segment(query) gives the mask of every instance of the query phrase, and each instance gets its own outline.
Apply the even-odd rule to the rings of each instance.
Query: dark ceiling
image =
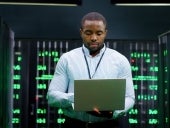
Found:
[[[0,15],[15,33],[15,38],[37,38],[60,39],[74,39],[80,38],[79,33],[79,28],[80,24],[79,23],[83,15],[88,12],[93,11],[97,11],[101,13],[105,16],[108,21],[108,34],[107,38],[110,39],[157,39],[158,35],[167,31],[170,29],[170,6],[161,6],[151,7],[145,6],[128,7],[116,6],[111,4],[110,0],[102,0],[98,1],[88,0],[83,0],[81,6],[74,7],[58,6],[41,6],[31,5],[33,6],[27,5],[0,5]]]

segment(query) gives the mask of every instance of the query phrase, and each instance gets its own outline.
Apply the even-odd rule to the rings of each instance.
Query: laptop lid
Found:
[[[98,108],[100,111],[115,110],[123,110],[125,105],[125,96],[126,80],[124,79],[88,79],[86,80],[75,80],[74,83],[74,110],[77,111],[92,111],[94,107]]]

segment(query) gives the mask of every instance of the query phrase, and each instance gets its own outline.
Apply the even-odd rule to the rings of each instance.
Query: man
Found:
[[[106,47],[104,43],[105,38],[107,34],[107,25],[106,20],[100,13],[96,12],[90,12],[83,17],[81,23],[80,34],[83,42],[83,46],[70,51],[62,55],[59,60],[57,64],[53,78],[50,83],[47,95],[48,97],[48,103],[52,106],[58,107],[63,109],[66,120],[64,124],[65,128],[73,127],[80,128],[118,128],[120,127],[119,123],[119,119],[133,107],[135,98],[133,84],[132,79],[131,68],[127,58],[118,52],[112,49]],[[72,105],[74,102],[74,79],[107,79],[110,78],[126,78],[125,110],[107,111],[101,111],[96,108],[91,112],[77,112],[73,110]]]

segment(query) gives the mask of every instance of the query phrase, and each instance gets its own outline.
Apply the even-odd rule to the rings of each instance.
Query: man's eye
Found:
[[[91,35],[93,33],[89,32],[84,33],[87,35]]]
[[[99,32],[101,33],[97,33],[98,36],[102,35],[104,33]]]

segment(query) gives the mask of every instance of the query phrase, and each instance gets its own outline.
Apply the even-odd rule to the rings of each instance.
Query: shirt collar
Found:
[[[84,43],[82,47],[86,56],[90,56],[91,57],[89,50],[84,46]],[[106,47],[104,42],[104,46],[96,56],[101,56],[103,52],[104,52]]]

